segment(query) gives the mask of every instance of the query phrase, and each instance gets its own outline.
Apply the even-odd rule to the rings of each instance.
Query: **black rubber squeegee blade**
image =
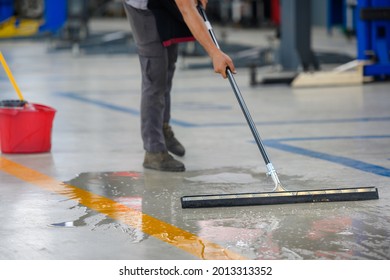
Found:
[[[370,200],[379,198],[377,188],[373,187],[363,187],[359,188],[329,189],[318,190],[291,191],[252,193],[232,194],[210,195],[184,196],[181,198],[182,208],[196,208],[219,207],[245,206],[262,205],[284,204],[299,203],[327,202],[348,201]]]

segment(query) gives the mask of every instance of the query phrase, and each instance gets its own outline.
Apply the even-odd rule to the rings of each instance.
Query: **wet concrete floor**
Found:
[[[380,82],[358,86],[296,89],[283,85],[249,87],[249,69],[239,68],[236,78],[283,185],[290,190],[376,186],[379,191],[380,200],[202,209],[181,209],[180,197],[188,195],[271,191],[273,187],[272,180],[265,175],[265,166],[227,81],[214,76],[211,69],[186,69],[181,62],[176,73],[172,104],[172,124],[175,134],[188,150],[183,160],[188,171],[181,173],[164,173],[142,169],[143,153],[139,130],[139,98],[140,76],[137,56],[127,54],[109,55],[72,55],[70,51],[48,52],[48,42],[22,40],[1,42],[1,48],[27,100],[54,107],[57,111],[53,127],[51,152],[40,154],[0,154],[0,259],[276,259],[390,259],[390,92],[388,83]],[[315,45],[335,50],[353,50],[353,43],[335,35],[332,40],[318,31],[315,35]],[[1,99],[16,99],[5,75],[0,73]],[[237,39],[257,45],[255,29],[237,34]]]

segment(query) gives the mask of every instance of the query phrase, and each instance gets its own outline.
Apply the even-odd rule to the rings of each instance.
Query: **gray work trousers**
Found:
[[[167,151],[164,138],[163,129],[163,123],[168,123],[170,119],[171,99],[170,95],[172,86],[172,80],[174,75],[176,62],[178,55],[178,48],[177,43],[166,48],[162,44],[157,29],[155,18],[151,11],[147,10],[142,10],[134,8],[124,2],[124,7],[132,29],[132,33],[137,46],[142,75],[141,118],[141,131],[144,148],[147,152],[160,152]]]

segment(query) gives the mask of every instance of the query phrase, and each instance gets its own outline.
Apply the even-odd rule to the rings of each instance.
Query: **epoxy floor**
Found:
[[[30,102],[44,104],[57,110],[53,127],[51,152],[40,154],[0,154],[0,259],[181,259],[390,259],[390,83],[371,83],[360,86],[295,89],[282,85],[249,87],[249,69],[239,68],[236,78],[282,183],[289,189],[313,189],[345,187],[378,186],[380,199],[371,201],[281,205],[202,209],[181,209],[180,197],[184,195],[270,191],[273,187],[272,180],[265,175],[266,169],[228,82],[220,78],[207,68],[192,70],[185,66],[191,60],[179,61],[175,79],[172,101],[172,126],[177,137],[188,149],[183,161],[188,169],[183,173],[164,173],[142,169],[143,152],[139,129],[139,100],[140,76],[138,58],[131,54],[117,54],[73,55],[70,50],[48,52],[49,42],[42,40],[13,40],[0,42],[2,51],[26,99]],[[316,31],[314,47],[326,47],[354,53],[354,45],[336,34],[332,38]],[[229,30],[229,40],[250,43],[255,46],[267,44],[258,30]],[[17,98],[3,71],[0,71],[0,100]],[[127,31],[127,22],[121,21],[112,26]],[[111,25],[97,24],[97,28]]]

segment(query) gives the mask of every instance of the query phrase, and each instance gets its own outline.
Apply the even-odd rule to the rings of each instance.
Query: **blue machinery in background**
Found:
[[[93,6],[89,0],[0,0],[0,39],[22,37],[26,38],[43,37],[41,36],[53,37],[58,40],[51,41],[49,51],[71,49],[75,54],[79,53],[81,48],[86,52],[95,52],[104,51],[112,53],[119,51],[128,50],[131,37],[132,36],[124,32],[115,32],[110,36],[106,33],[89,35],[89,20],[91,16],[102,7],[113,0],[101,0]],[[92,6],[95,10],[91,10]]]
[[[365,65],[363,71],[364,76],[372,76],[380,78],[390,75],[390,63],[389,59],[390,43],[390,0],[328,0],[328,32],[331,33],[332,26],[337,25],[342,26],[343,31],[348,35],[357,35],[357,59],[370,62],[372,65]]]
[[[12,17],[14,12],[14,1],[12,0],[0,0],[0,24],[6,20]]]
[[[46,32],[57,33],[64,25],[67,19],[67,0],[45,0],[44,3],[45,7],[44,12],[44,24],[40,27],[40,31],[42,32]]]
[[[357,55],[359,60],[367,60],[373,63],[364,67],[364,76],[373,76],[377,77],[390,76],[390,26],[390,0],[359,0],[358,3],[359,17],[357,21]]]
[[[61,30],[67,20],[67,0],[46,0],[36,1],[29,3],[29,0],[0,0],[0,38],[8,38],[24,36],[30,36],[42,33],[56,33]],[[15,16],[17,6],[20,6],[30,13],[35,7],[39,15],[34,15],[34,18],[29,18],[23,15],[19,15]]]

